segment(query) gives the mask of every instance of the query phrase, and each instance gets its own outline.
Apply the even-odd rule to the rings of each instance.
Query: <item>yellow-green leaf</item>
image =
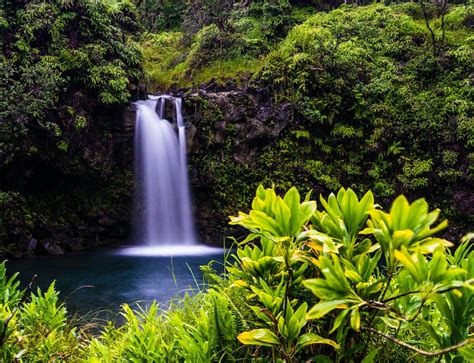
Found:
[[[316,344],[324,344],[329,345],[335,348],[335,349],[339,349],[339,345],[334,341],[330,339],[327,339],[313,333],[306,333],[299,337],[297,344],[300,348],[304,347],[305,346]]]
[[[350,318],[350,322],[352,329],[353,329],[358,332],[360,329],[360,317],[359,310],[360,309],[356,308],[352,311]]]
[[[247,332],[240,333],[237,338],[242,344],[249,345],[254,345],[271,347],[280,344],[278,337],[274,333],[267,329],[255,329]]]

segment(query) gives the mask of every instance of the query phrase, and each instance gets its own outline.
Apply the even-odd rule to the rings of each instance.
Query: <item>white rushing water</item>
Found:
[[[156,255],[177,254],[182,246],[184,255],[191,245],[196,245],[196,240],[192,215],[187,168],[186,130],[183,120],[181,99],[168,96],[160,96],[136,102],[135,161],[136,186],[135,207],[135,238],[143,245],[154,249],[148,249],[149,253]],[[171,122],[165,119],[166,104],[172,102],[177,131]],[[142,246],[129,251],[131,254],[148,254]]]

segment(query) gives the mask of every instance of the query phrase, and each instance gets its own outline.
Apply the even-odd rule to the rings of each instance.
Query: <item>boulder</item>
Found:
[[[27,254],[34,254],[37,248],[38,244],[38,240],[34,238],[31,238],[28,245],[27,250]]]
[[[43,247],[47,254],[52,255],[63,255],[65,252],[63,248],[59,242],[49,239],[47,239],[41,242],[41,246]]]
[[[65,241],[65,249],[69,251],[77,251],[82,250],[87,247],[87,243],[86,242],[83,238],[79,237],[73,237]]]

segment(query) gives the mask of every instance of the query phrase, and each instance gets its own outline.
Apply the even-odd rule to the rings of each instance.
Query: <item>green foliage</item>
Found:
[[[72,176],[79,184],[91,176],[97,180],[110,178],[110,172],[114,165],[107,150],[111,131],[115,130],[122,109],[138,91],[138,82],[142,78],[141,55],[139,48],[132,35],[139,30],[134,5],[129,1],[62,1],[8,1],[0,3],[0,12],[4,25],[1,30],[2,50],[0,57],[0,173],[2,196],[11,195],[17,202],[8,202],[0,197],[0,244],[8,243],[24,249],[28,242],[23,240],[32,232],[36,223],[43,223],[49,211],[57,210],[57,206],[52,203],[44,208],[37,208],[31,200],[45,195],[39,189],[46,184],[46,189],[59,191],[65,179]],[[67,209],[76,211],[81,207],[70,204]],[[53,223],[64,217],[56,214]],[[14,209],[8,211],[8,204]]]
[[[145,72],[150,90],[163,92],[171,88],[196,86],[214,81],[219,85],[233,82],[239,83],[247,81],[260,69],[262,55],[268,52],[275,42],[284,37],[295,22],[301,22],[309,15],[302,10],[293,16],[293,12],[301,8],[292,8],[286,0],[254,1],[240,4],[227,0],[193,0],[183,4],[176,2],[173,6],[180,11],[182,22],[180,32],[176,26],[157,26],[157,34],[146,35],[142,41],[145,63]],[[174,16],[174,10],[157,10],[152,16],[146,9],[146,1],[141,3],[143,17],[156,18]],[[166,1],[161,5],[155,5],[166,7]]]
[[[20,301],[22,294],[18,288],[20,284],[17,279],[18,273],[16,273],[9,277],[6,274],[5,261],[0,264],[0,299],[3,309],[7,309],[8,311],[12,311],[17,305]],[[1,329],[3,329],[3,323],[1,324]],[[0,331],[2,333],[4,331]]]
[[[230,22],[234,5],[232,0],[189,0],[187,3],[185,14],[182,27],[187,35],[194,35],[204,28],[211,25],[215,25],[219,31],[227,31],[232,26]]]
[[[125,323],[117,329],[110,325],[102,332],[101,336],[91,340],[85,351],[87,362],[97,362],[123,360],[140,362],[145,361],[163,362],[176,361],[205,362],[234,361],[234,354],[238,346],[235,338],[238,333],[237,329],[243,324],[242,318],[235,306],[235,302],[226,295],[225,290],[217,291],[212,289],[205,293],[198,293],[195,297],[186,296],[183,300],[166,310],[160,308],[154,303],[147,309],[134,311],[127,305],[122,306]]]
[[[272,40],[279,39],[285,36],[293,23],[291,16],[292,8],[288,0],[266,0],[262,1],[258,1],[252,2],[249,11],[249,15],[260,20],[260,30],[263,36],[268,40]]]
[[[225,102],[212,104],[206,98],[192,105],[191,112],[200,113],[190,121],[196,126],[198,140],[190,157],[191,167],[199,174],[201,182],[211,185],[204,194],[218,214],[234,213],[251,200],[253,189],[261,183],[267,185],[274,182],[278,191],[287,190],[292,184],[304,191],[312,189],[324,194],[348,185],[358,193],[369,189],[385,203],[390,203],[400,192],[414,199],[424,194],[433,206],[441,208],[453,227],[449,233],[458,239],[461,230],[472,223],[472,200],[469,186],[472,181],[473,159],[473,131],[472,84],[468,77],[473,71],[471,61],[473,52],[469,21],[473,11],[471,5],[451,5],[445,17],[445,40],[440,55],[433,57],[430,36],[418,4],[412,3],[387,6],[381,4],[353,7],[342,7],[334,11],[311,14],[292,4],[292,12],[299,8],[305,15],[299,18],[282,41],[271,35],[272,42],[263,36],[262,1],[254,1],[249,9],[243,9],[230,20],[233,26],[229,40],[236,36],[243,40],[220,49],[219,39],[223,33],[213,24],[194,37],[190,46],[177,47],[178,41],[167,43],[173,46],[171,67],[160,68],[160,61],[153,62],[157,81],[150,78],[150,85],[157,84],[156,89],[192,87],[208,82],[207,91],[236,89],[249,97],[245,102],[223,92]],[[262,110],[287,110],[287,123],[280,133],[261,146],[255,146],[249,156],[242,152],[235,129],[251,140],[254,135],[252,121],[255,98]],[[227,123],[224,139],[218,146],[210,142],[215,138],[221,123]],[[432,19],[431,23],[437,37],[441,37],[441,19]],[[264,121],[271,128],[276,117],[272,116]],[[252,89],[257,89],[262,96],[256,97]],[[159,58],[160,47],[152,51]]]
[[[144,58],[144,67],[149,91],[160,92],[177,87],[189,87],[214,81],[221,85],[234,80],[239,83],[239,79],[249,78],[260,68],[260,61],[252,55],[246,55],[237,46],[229,51],[228,47],[229,43],[235,44],[241,41],[220,32],[216,26],[210,26],[202,29],[195,37],[191,45],[187,46],[184,41],[182,32],[164,32],[146,36],[142,41],[142,47]]]
[[[369,228],[359,232],[362,234],[372,234],[379,244],[386,258],[387,267],[390,271],[395,268],[396,261],[393,255],[393,250],[405,249],[412,253],[416,251],[424,253],[430,253],[441,246],[452,246],[449,242],[432,236],[447,227],[447,220],[445,220],[435,227],[431,229],[431,225],[438,219],[440,211],[438,209],[428,213],[428,203],[423,199],[419,199],[410,205],[404,196],[399,196],[393,203],[389,214],[379,210],[374,210],[370,212],[371,218],[368,222]]]
[[[136,1],[142,24],[149,30],[156,32],[178,29],[181,25],[186,7],[185,8],[186,1],[182,0],[166,0],[162,1],[148,0],[143,1]]]
[[[455,224],[468,225],[472,220],[472,210],[463,196],[470,194],[466,188],[472,177],[470,156],[472,152],[471,131],[473,112],[470,96],[473,86],[466,78],[472,71],[472,62],[466,64],[462,59],[472,58],[472,46],[464,20],[472,11],[471,5],[454,7],[446,14],[445,41],[442,53],[434,59],[431,53],[430,35],[423,20],[406,14],[415,4],[392,7],[377,5],[340,9],[327,13],[318,13],[291,30],[288,35],[265,60],[262,70],[256,77],[269,87],[281,102],[290,102],[294,109],[294,121],[275,146],[266,149],[255,163],[255,168],[270,174],[269,179],[311,186],[319,191],[328,191],[347,184],[359,191],[371,188],[376,196],[392,200],[398,192],[414,196],[427,195],[432,203],[442,208]],[[437,21],[432,24],[439,37],[441,24]],[[293,170],[297,170],[301,173],[296,177]]]
[[[266,190],[260,185],[257,191],[257,195],[252,204],[252,210],[249,215],[241,212],[238,217],[231,218],[231,224],[236,224],[241,225],[250,230],[254,233],[253,238],[262,235],[267,237],[295,237],[300,233],[302,226],[305,225],[316,210],[316,202],[305,201],[300,204],[300,195],[296,188],[291,188],[283,198],[276,196],[275,191],[271,189]]]
[[[111,322],[103,325],[99,322],[82,324],[77,328],[67,313],[65,306],[59,302],[54,283],[44,292],[38,291],[25,300],[20,300],[24,293],[18,289],[17,274],[7,279],[4,262],[0,266],[0,330],[4,327],[3,321],[11,316],[0,355],[2,361],[40,362],[52,360],[56,361],[91,362],[131,361],[136,362],[151,361],[155,362],[186,361],[204,362],[235,361],[235,351],[240,350],[239,356],[244,358],[245,352],[240,349],[236,336],[247,324],[239,305],[240,298],[227,285],[223,279],[214,274],[214,287],[205,292],[198,292],[170,303],[169,307],[163,309],[154,303],[145,309],[138,307],[135,311],[128,305],[123,305],[121,313],[124,323],[117,327]],[[89,326],[96,329],[94,335],[87,330]],[[98,325],[102,331],[97,331]]]
[[[18,273],[6,279],[5,261],[0,266],[0,290],[2,298],[0,302],[0,334],[1,338],[0,360],[5,361],[33,362],[54,360],[61,361],[78,356],[80,347],[78,330],[67,321],[65,306],[58,301],[58,293],[54,289],[54,283],[43,293],[38,289],[36,294],[32,293],[29,301],[25,301],[23,295],[27,293],[18,289],[20,283],[17,279]],[[7,326],[4,321],[8,321]],[[3,331],[6,326],[7,330]]]
[[[248,345],[267,347],[268,357],[279,357],[289,362],[307,359],[315,352],[304,349],[307,345],[323,344],[332,346],[335,350],[320,349],[317,351],[337,361],[371,361],[381,353],[379,336],[391,343],[389,351],[397,352],[404,347],[423,356],[444,356],[447,361],[467,359],[471,356],[474,341],[470,335],[474,313],[474,280],[473,269],[474,255],[469,237],[465,238],[453,253],[446,249],[452,243],[433,236],[447,226],[445,221],[433,227],[439,215],[439,210],[430,212],[426,200],[420,199],[410,204],[404,196],[397,197],[387,214],[374,203],[373,195],[369,191],[360,201],[352,189],[342,189],[335,195],[320,199],[324,211],[312,210],[312,219],[304,217],[292,229],[290,209],[282,204],[284,200],[296,210],[309,203],[317,204],[308,200],[300,204],[296,189],[291,189],[283,199],[276,196],[274,190],[259,187],[249,214],[240,213],[238,217],[231,217],[231,223],[241,225],[251,232],[238,249],[234,265],[227,268],[234,286],[241,289],[256,317],[256,329],[239,334],[239,342]],[[403,342],[403,338],[417,335],[419,339]]]
[[[23,232],[27,231],[32,227],[34,219],[34,214],[27,207],[25,199],[21,195],[20,193],[14,192],[4,192],[0,191],[0,240],[4,241],[8,240],[12,243],[20,242],[15,239],[15,231],[18,236]],[[0,248],[5,248],[2,245]]]

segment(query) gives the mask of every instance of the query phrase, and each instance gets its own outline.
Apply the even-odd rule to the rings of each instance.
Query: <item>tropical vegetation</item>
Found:
[[[145,98],[148,93],[169,93],[182,96],[188,129],[190,178],[196,201],[200,231],[213,244],[228,243],[224,271],[211,264],[201,267],[206,283],[166,304],[133,305],[123,304],[116,318],[108,321],[72,313],[53,284],[46,289],[37,288],[35,277],[24,287],[16,273],[0,263],[0,361],[11,362],[424,362],[474,362],[474,258],[472,224],[474,220],[473,170],[474,166],[474,6],[472,0],[403,1],[265,0],[2,0],[0,8],[0,256],[19,257],[25,254],[52,253],[43,246],[55,244],[57,253],[123,242],[131,229],[133,189],[133,101]]]
[[[447,220],[439,221],[440,210],[431,210],[424,198],[410,202],[401,194],[387,210],[376,204],[371,191],[359,198],[353,190],[341,188],[338,193],[319,198],[320,206],[309,194],[302,198],[294,186],[282,198],[272,189],[259,186],[250,211],[231,218],[231,223],[245,227],[250,234],[237,244],[235,255],[227,260],[225,275],[219,275],[209,266],[205,267],[208,289],[173,303],[167,309],[156,304],[134,310],[126,303],[122,308],[123,324],[83,325],[71,321],[52,284],[46,292],[19,289],[16,273],[7,279],[4,264],[0,265],[1,319],[0,343],[4,361],[74,361],[97,362],[128,361],[183,361],[206,362],[239,361],[330,362],[364,361],[471,361],[474,355],[474,252],[470,234],[457,244],[436,236],[447,226]]]

